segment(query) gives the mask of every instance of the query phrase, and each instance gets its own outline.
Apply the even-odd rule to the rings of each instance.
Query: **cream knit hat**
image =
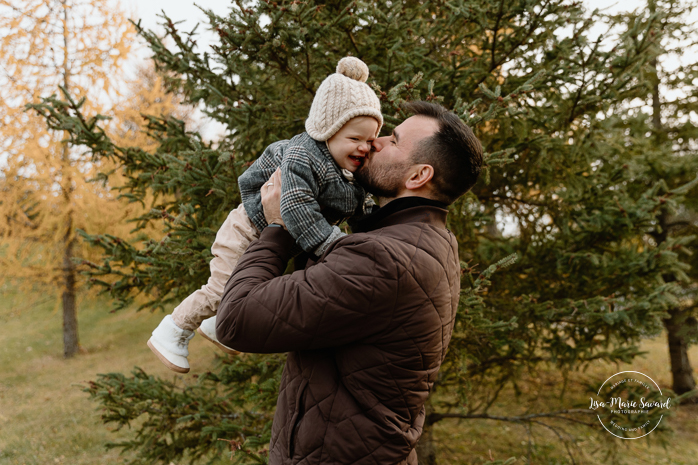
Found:
[[[369,71],[367,65],[360,59],[353,57],[345,57],[338,62],[336,73],[327,77],[320,85],[313,100],[308,118],[305,124],[306,132],[314,139],[320,141],[326,141],[339,131],[343,125],[351,119],[358,116],[368,116],[373,117],[379,122],[378,132],[382,126],[383,119],[380,109],[380,102],[374,91],[365,82],[368,77]]]

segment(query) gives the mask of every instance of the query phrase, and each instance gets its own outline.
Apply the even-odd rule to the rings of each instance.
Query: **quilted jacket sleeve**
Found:
[[[266,228],[257,241],[253,242],[240,260],[224,291],[218,310],[217,325],[217,338],[225,345],[244,352],[269,353],[308,350],[339,346],[366,339],[384,330],[391,323],[397,297],[398,274],[395,262],[380,243],[371,239],[349,241],[339,244],[318,263],[304,270],[282,276],[289,258],[288,253],[294,239],[282,228]]]

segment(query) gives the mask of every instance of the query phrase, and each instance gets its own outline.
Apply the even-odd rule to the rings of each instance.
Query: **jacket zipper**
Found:
[[[295,434],[300,423],[303,417],[303,411],[304,407],[302,404],[302,397],[308,383],[308,379],[303,379],[299,388],[296,399],[295,410],[290,423],[292,425],[289,430],[288,437],[288,450],[289,458],[293,458],[294,448],[294,444]]]

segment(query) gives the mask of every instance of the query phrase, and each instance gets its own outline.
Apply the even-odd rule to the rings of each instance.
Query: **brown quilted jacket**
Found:
[[[460,271],[455,236],[445,228],[446,209],[427,199],[401,197],[382,208],[367,232],[351,234],[335,242],[315,264],[282,277],[294,239],[282,228],[266,228],[240,260],[225,289],[217,316],[217,335],[221,343],[242,351],[261,353],[289,352],[281,382],[270,446],[270,464],[417,464],[415,445],[420,437],[425,417],[424,405],[445,355],[451,336],[459,298]]]

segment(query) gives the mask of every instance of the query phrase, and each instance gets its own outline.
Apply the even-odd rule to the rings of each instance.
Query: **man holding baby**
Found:
[[[235,350],[259,353],[288,352],[272,428],[269,464],[417,464],[416,447],[426,418],[424,406],[447,350],[459,301],[460,270],[456,238],[446,227],[447,207],[475,185],[483,163],[481,143],[458,116],[438,105],[415,101],[404,108],[413,114],[387,136],[375,138],[352,177],[377,199],[379,205],[350,222],[352,233],[334,240],[321,255],[293,273],[284,275],[295,240],[286,229],[281,209],[282,177],[278,170],[261,189],[263,212],[268,225],[240,258],[225,287],[217,313],[216,334],[220,343]]]

